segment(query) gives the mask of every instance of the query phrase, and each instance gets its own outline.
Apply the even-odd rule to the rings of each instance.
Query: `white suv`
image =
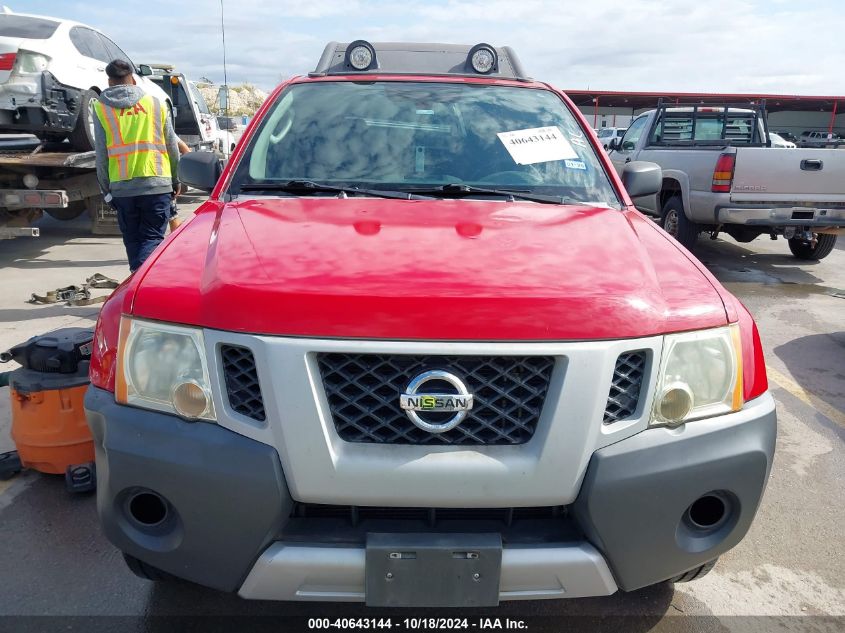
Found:
[[[104,67],[112,60],[122,59],[136,67],[125,53],[105,35],[93,28],[68,20],[12,13],[5,9],[0,14],[0,132],[28,132],[47,140],[62,140],[67,137],[77,150],[93,149],[93,127],[89,102],[109,86]],[[139,87],[158,98],[172,110],[172,105],[163,91],[138,71],[136,81]]]
[[[597,136],[604,149],[608,150],[610,145],[613,140],[621,141],[627,129],[628,128],[607,127],[605,128],[601,128],[596,131]]]

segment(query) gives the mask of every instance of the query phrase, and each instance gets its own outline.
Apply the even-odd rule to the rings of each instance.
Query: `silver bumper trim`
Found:
[[[306,601],[362,602],[365,598],[365,548],[358,546],[345,547],[280,543],[270,546],[257,561],[238,593],[244,599]],[[604,559],[596,549],[587,543],[556,546],[507,547],[503,550],[499,600],[503,601],[585,597],[611,595],[617,591],[617,586]]]

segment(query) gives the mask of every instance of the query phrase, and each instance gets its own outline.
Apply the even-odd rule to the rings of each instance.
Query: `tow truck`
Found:
[[[148,78],[157,83],[170,98],[173,105],[174,123],[174,130],[177,136],[187,144],[194,151],[214,151],[218,149],[218,126],[216,117],[211,113],[206,101],[194,82],[189,80],[171,64],[148,64],[154,73]]]
[[[5,135],[0,142],[0,239],[25,236],[38,237],[39,229],[31,225],[45,213],[58,220],[64,221],[73,220],[87,211],[93,219],[92,232],[96,234],[113,234],[118,230],[114,213],[105,205],[97,182],[94,151],[80,152],[73,151],[68,143],[45,143],[30,135]]]
[[[95,151],[77,152],[66,142],[44,142],[31,135],[0,135],[0,239],[26,236],[39,237],[39,229],[32,225],[45,213],[57,220],[66,221],[75,219],[87,212],[92,219],[92,234],[120,235],[115,212],[103,202],[96,176]],[[194,151],[217,151],[217,122],[196,86],[170,64],[149,65],[153,72],[150,78],[159,84],[172,101],[175,133]]]

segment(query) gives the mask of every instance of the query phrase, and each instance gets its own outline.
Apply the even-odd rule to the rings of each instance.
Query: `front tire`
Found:
[[[663,207],[661,215],[661,227],[686,248],[691,250],[696,242],[700,229],[698,225],[687,218],[683,207],[683,203],[680,197],[674,196],[667,200]]]
[[[718,559],[717,558],[693,569],[669,579],[667,582],[672,583],[684,583],[699,579],[709,573],[714,567]]]
[[[80,109],[74,129],[70,133],[69,138],[70,142],[74,149],[81,151],[89,151],[93,150],[95,146],[93,117],[95,116],[90,102],[98,96],[93,90],[86,90],[81,93],[80,100]]]
[[[133,574],[142,579],[158,582],[172,580],[174,577],[170,574],[144,562],[124,552],[123,557],[126,564]]]
[[[821,260],[831,253],[836,243],[837,235],[833,234],[818,234],[815,245],[800,239],[795,238],[788,240],[789,249],[796,258],[804,260]]]

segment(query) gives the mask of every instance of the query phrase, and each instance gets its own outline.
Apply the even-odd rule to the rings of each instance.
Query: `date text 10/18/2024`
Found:
[[[308,623],[309,630],[387,630],[391,629],[404,630],[525,630],[529,628],[524,620],[505,618],[439,618],[433,617],[421,618],[338,618],[334,619],[326,618],[309,618]]]

